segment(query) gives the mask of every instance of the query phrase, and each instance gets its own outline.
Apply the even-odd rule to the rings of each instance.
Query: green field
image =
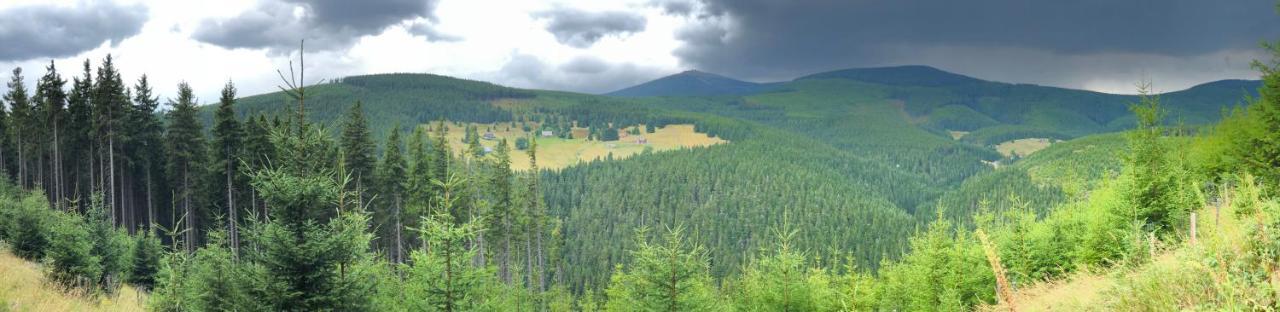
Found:
[[[645,152],[660,152],[687,148],[704,147],[729,142],[722,139],[695,132],[694,126],[689,124],[669,125],[655,129],[654,133],[642,133],[638,135],[630,135],[620,130],[620,140],[613,141],[588,140],[585,136],[587,128],[574,128],[575,138],[569,139],[552,136],[544,137],[539,133],[526,133],[514,123],[481,124],[477,123],[447,123],[448,131],[446,136],[453,150],[460,151],[465,149],[467,145],[463,141],[466,127],[471,126],[477,127],[481,134],[492,133],[495,138],[479,140],[482,146],[495,148],[504,138],[513,152],[511,156],[511,167],[516,170],[526,170],[530,167],[529,159],[524,151],[516,151],[514,144],[518,137],[535,138],[537,142],[537,155],[539,167],[543,169],[560,169],[590,161],[611,159],[620,160]],[[432,124],[421,125],[431,134],[435,135],[436,126]],[[645,129],[642,124],[638,129]]]

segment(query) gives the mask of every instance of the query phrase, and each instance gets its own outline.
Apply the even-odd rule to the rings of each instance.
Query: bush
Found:
[[[130,271],[128,275],[128,282],[139,288],[146,290],[150,290],[155,286],[156,280],[156,276],[160,269],[160,261],[164,250],[159,239],[148,233],[143,233],[135,238],[132,251],[132,261]]]
[[[66,288],[78,287],[87,288],[94,285],[102,271],[99,258],[93,255],[94,244],[83,218],[75,214],[63,212],[55,212],[54,215],[49,247],[47,253],[49,270],[48,275],[52,281]]]
[[[529,141],[528,139],[524,137],[520,137],[515,140],[515,148],[518,150],[526,150],[529,146]]]
[[[8,241],[15,255],[28,260],[39,260],[43,258],[50,243],[50,230],[52,215],[44,195],[39,192],[32,192],[18,201],[4,200],[0,205],[0,215],[3,219],[0,225],[4,233],[3,238]]]

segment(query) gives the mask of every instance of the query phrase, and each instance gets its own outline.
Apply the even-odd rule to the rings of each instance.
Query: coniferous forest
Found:
[[[984,80],[920,65],[828,71],[778,83],[751,83],[693,70],[604,95],[517,88],[438,75],[398,73],[308,81],[304,47],[283,54],[298,60],[279,72],[278,93],[242,94],[233,80],[221,85],[218,99],[202,102],[189,82],[128,79],[112,54],[71,67],[13,68],[0,104],[0,275],[38,271],[40,285],[68,298],[95,303],[67,310],[111,309],[106,304],[132,299],[148,311],[665,311],[1274,310],[1280,307],[1280,112],[1280,46],[1264,45],[1268,57],[1251,63],[1261,81],[1220,81],[1160,94],[1145,80],[1133,96]],[[691,138],[716,139],[715,144],[658,150],[647,140],[689,125]],[[564,156],[547,151],[569,144],[607,146],[603,156],[562,165]],[[0,311],[31,309],[38,306],[16,286],[0,290]],[[645,145],[643,152],[614,155],[626,144]],[[1045,143],[1029,153],[1009,152],[1028,142]],[[161,94],[159,85],[176,85],[176,94]]]

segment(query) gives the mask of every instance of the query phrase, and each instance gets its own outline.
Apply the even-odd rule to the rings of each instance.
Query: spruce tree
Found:
[[[344,124],[340,141],[345,167],[353,182],[348,189],[356,193],[359,205],[364,205],[369,197],[368,190],[375,188],[375,176],[374,169],[376,160],[373,155],[375,147],[360,101],[357,101],[349,110]]]
[[[119,152],[123,146],[123,138],[122,134],[124,118],[129,109],[129,100],[126,95],[127,91],[119,73],[115,67],[112,56],[108,55],[98,69],[91,99],[94,115],[94,126],[98,136],[99,158],[100,156],[98,189],[106,195],[106,205],[109,209],[113,224],[121,225],[130,220],[119,220],[124,216],[131,215],[132,212],[122,210],[119,183],[119,173],[117,165]]]
[[[236,89],[232,83],[228,82],[221,92],[220,102],[214,117],[213,133],[213,140],[210,149],[210,167],[208,171],[210,175],[208,186],[210,190],[207,194],[211,195],[209,202],[214,203],[226,214],[222,217],[227,221],[226,234],[227,243],[233,255],[238,255],[239,247],[239,232],[237,226],[240,221],[239,212],[237,201],[241,200],[240,192],[244,187],[246,181],[240,168],[243,149],[242,143],[243,131],[241,124],[237,119],[234,107],[236,99]]]
[[[279,147],[279,162],[272,168],[254,173],[251,178],[253,185],[271,211],[269,220],[247,238],[260,249],[247,258],[262,267],[264,291],[262,297],[273,311],[313,311],[320,310],[363,311],[371,308],[375,281],[368,270],[362,270],[374,259],[368,252],[371,237],[366,231],[369,220],[357,209],[344,210],[344,202],[352,199],[342,188],[338,172],[332,169],[334,146],[321,129],[300,132],[293,135],[275,135],[272,142]]]
[[[413,253],[413,265],[408,271],[405,289],[410,299],[407,303],[409,309],[416,311],[470,311],[479,309],[483,303],[489,300],[485,291],[487,285],[492,283],[492,273],[483,267],[477,267],[472,264],[472,260],[475,256],[475,250],[467,247],[481,230],[481,223],[474,220],[460,224],[455,223],[453,217],[446,213],[437,213],[423,219],[422,238],[430,248],[426,250],[418,250]],[[458,197],[456,192],[463,188],[461,178],[452,174],[449,179],[440,183],[444,192],[436,204],[441,212],[455,210],[453,206]]]
[[[404,242],[403,237],[404,221],[404,200],[407,182],[406,178],[407,166],[403,155],[399,129],[399,124],[391,131],[384,148],[384,154],[378,176],[380,193],[384,198],[380,214],[379,220],[383,220],[381,228],[387,229],[382,234],[385,239],[388,252],[394,262],[399,263],[404,261]]]
[[[514,229],[517,216],[512,197],[512,186],[513,174],[510,163],[510,149],[505,139],[500,141],[495,151],[491,173],[488,183],[493,201],[489,228],[491,229],[489,237],[496,242],[501,242],[497,249],[498,275],[501,280],[509,284],[511,280],[510,266],[512,253],[512,240],[516,233]]]
[[[31,138],[32,119],[32,105],[23,80],[22,70],[19,66],[13,70],[12,78],[7,86],[9,91],[4,97],[4,101],[8,103],[10,112],[11,137],[7,138],[15,149],[16,159],[16,180],[18,185],[23,188],[29,188],[28,157],[30,148],[28,142]]]
[[[273,129],[270,123],[263,114],[253,118],[249,118],[244,124],[245,133],[244,144],[244,160],[248,167],[241,170],[246,174],[266,169],[268,165],[275,157],[275,148],[269,140]],[[247,198],[250,211],[261,218],[266,216],[265,205],[261,203],[261,199],[252,187],[248,187],[249,194]]]
[[[67,96],[63,89],[65,82],[57,72],[56,68],[51,60],[46,74],[42,76],[37,85],[35,100],[39,113],[35,118],[39,118],[42,126],[42,141],[33,142],[35,146],[42,146],[46,148],[38,148],[37,154],[46,155],[39,166],[43,168],[40,180],[55,208],[62,209],[62,199],[66,197],[63,181],[61,129],[65,126],[64,119]]]
[[[626,270],[616,270],[613,274],[607,290],[608,302],[605,310],[612,311],[716,311],[721,309],[708,271],[709,265],[704,249],[686,242],[679,229],[668,231],[658,242],[649,242],[644,237],[644,230],[637,233],[637,248],[631,252],[631,262]]]
[[[78,200],[80,208],[84,207],[89,197],[92,186],[95,154],[93,150],[93,128],[91,100],[93,92],[93,77],[89,60],[86,59],[83,65],[83,76],[73,78],[72,89],[68,96],[67,118],[68,122],[66,129],[67,155],[77,155],[66,159],[71,163],[68,167],[67,178],[70,197]]]
[[[202,221],[207,219],[207,211],[203,208],[198,191],[201,190],[206,153],[206,146],[202,125],[198,119],[192,91],[188,84],[182,82],[178,87],[178,98],[169,104],[174,108],[168,113],[169,121],[165,136],[166,156],[168,161],[166,169],[174,195],[173,204],[178,210],[173,212],[183,218],[184,231],[184,245],[186,252],[192,253],[199,242]]]
[[[168,223],[161,223],[158,219],[169,214],[161,211],[167,211],[170,207],[165,200],[169,194],[166,190],[165,178],[164,125],[156,113],[159,103],[159,97],[154,94],[147,76],[143,75],[138,80],[133,89],[133,105],[129,115],[130,135],[133,141],[130,157],[135,165],[137,176],[142,179],[142,194],[145,207],[146,229],[154,234],[155,225],[169,224],[174,220],[169,220]]]

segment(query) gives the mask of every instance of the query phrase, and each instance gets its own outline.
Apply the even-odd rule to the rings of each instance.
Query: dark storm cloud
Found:
[[[264,0],[255,8],[229,19],[204,21],[194,33],[194,39],[229,48],[255,48],[290,49],[298,44],[299,39],[307,39],[309,47],[322,50],[342,49],[348,47],[362,36],[379,34],[388,27],[408,21],[419,20],[434,21],[437,17],[433,14],[437,0],[382,0],[360,1],[338,0]],[[429,40],[457,40],[450,36],[440,34],[427,23],[419,21],[410,26],[410,31],[416,35],[425,36]],[[302,8],[305,14],[295,15],[295,8]]]
[[[0,61],[15,61],[36,58],[56,58],[70,56],[98,47],[104,42],[110,41],[114,44],[139,33],[148,16],[147,10],[140,6],[121,6],[105,1],[87,3],[82,2],[72,7],[44,5],[18,7],[0,11]]]
[[[619,11],[589,12],[571,8],[558,8],[556,9],[532,14],[535,18],[548,20],[547,30],[553,34],[560,43],[574,47],[581,48],[589,47],[605,36],[630,34],[644,31],[647,21],[644,16],[638,14]]]
[[[746,77],[779,78],[845,67],[884,65],[889,62],[911,62],[913,51],[946,47],[987,47],[995,49],[1028,49],[1056,55],[1134,54],[1180,57],[1191,57],[1235,49],[1252,49],[1260,40],[1280,37],[1280,21],[1273,0],[1210,1],[1206,0],[1130,1],[1100,0],[1059,1],[993,0],[952,1],[916,0],[870,1],[797,0],[793,1],[755,0],[703,0],[690,15],[694,24],[676,34],[685,44],[674,52],[688,66]],[[954,54],[955,61],[972,61],[964,58],[985,58],[981,49],[958,49],[972,54]]]
[[[676,15],[688,15],[694,12],[695,6],[694,0],[653,0],[649,2],[650,6],[661,8],[665,14]]]

